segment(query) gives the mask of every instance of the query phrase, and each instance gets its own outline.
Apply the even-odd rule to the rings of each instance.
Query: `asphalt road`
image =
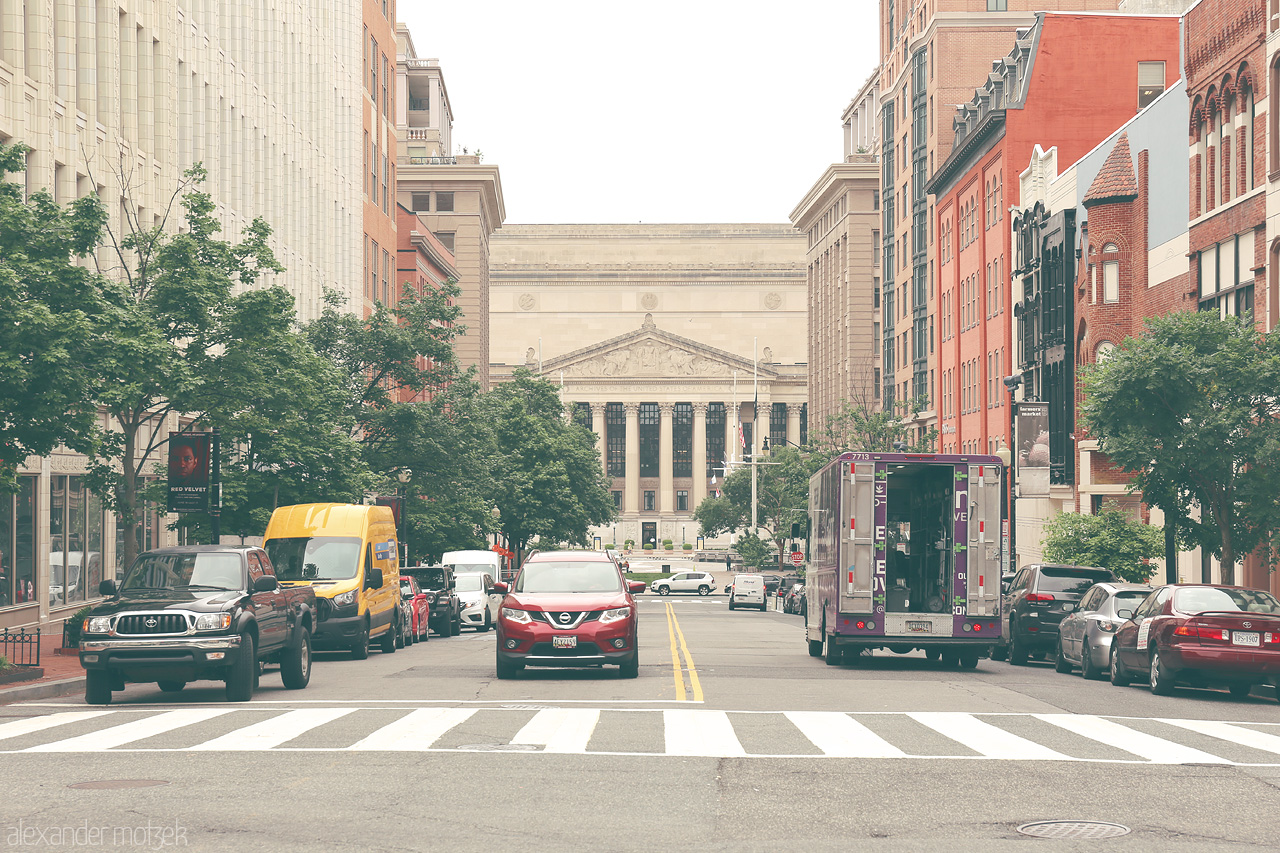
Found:
[[[196,683],[174,697],[134,684],[105,709],[85,706],[78,697],[0,707],[0,849],[393,850],[978,850],[1276,850],[1280,843],[1274,817],[1280,805],[1280,706],[1269,696],[1235,700],[1223,691],[1180,690],[1173,698],[1055,673],[1050,662],[1020,667],[983,660],[975,671],[884,653],[836,668],[808,656],[800,616],[727,610],[725,596],[644,596],[640,600],[642,664],[639,679],[623,680],[615,670],[530,670],[511,682],[494,678],[494,635],[465,633],[358,662],[321,654],[306,691],[285,691],[270,671],[250,704],[225,704],[220,684]],[[1129,834],[1109,839],[1028,837],[1017,828],[1039,820],[1122,824]],[[1099,830],[1082,823],[1055,825],[1061,833]]]

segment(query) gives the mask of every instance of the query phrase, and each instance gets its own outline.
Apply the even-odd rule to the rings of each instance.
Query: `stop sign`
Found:
[[[791,562],[796,566],[800,566],[803,562],[803,552],[796,551],[791,553]]]

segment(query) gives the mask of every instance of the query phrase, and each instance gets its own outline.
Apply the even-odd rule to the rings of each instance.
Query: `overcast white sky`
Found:
[[[840,114],[877,65],[876,0],[737,0],[651,0],[641,4],[600,0],[462,0],[450,3],[398,0],[398,17],[410,29],[419,58],[439,58],[454,114],[453,145],[483,152],[485,163],[499,165],[508,223],[783,222],[827,166],[842,159]]]

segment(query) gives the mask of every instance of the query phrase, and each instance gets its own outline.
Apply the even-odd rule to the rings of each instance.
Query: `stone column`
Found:
[[[639,438],[638,419],[639,403],[625,403],[626,432],[624,512],[633,514],[640,512]]]
[[[690,497],[690,510],[695,510],[706,497],[708,480],[706,472],[707,463],[706,420],[708,404],[704,402],[693,402],[692,464],[693,485]]]
[[[659,493],[658,508],[666,521],[674,510],[673,457],[673,415],[674,403],[660,403],[659,462]]]
[[[786,439],[793,444],[800,445],[800,424],[801,404],[792,403],[788,403],[786,410],[787,415],[786,428]]]
[[[606,419],[606,405],[602,403],[591,403],[590,408],[592,419],[592,428],[597,440],[600,449],[603,472],[608,475]]]

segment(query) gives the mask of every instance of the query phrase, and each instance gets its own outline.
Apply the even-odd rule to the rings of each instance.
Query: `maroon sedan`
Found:
[[[415,577],[403,575],[400,578],[402,602],[408,604],[412,615],[411,624],[406,626],[406,632],[409,636],[409,642],[429,641],[429,618],[433,599],[431,595],[421,590]]]
[[[1125,686],[1135,679],[1147,677],[1153,694],[1168,696],[1179,682],[1198,687],[1224,684],[1235,697],[1247,696],[1253,684],[1274,683],[1280,674],[1280,603],[1269,592],[1233,586],[1176,584],[1158,587],[1132,612],[1121,609],[1116,614],[1127,619],[1116,632],[1110,651],[1110,673],[1112,685]]]
[[[526,666],[583,667],[617,664],[624,679],[638,676],[637,615],[633,593],[645,590],[645,582],[626,582],[614,560],[607,553],[587,551],[560,551],[538,553],[526,560],[512,584],[494,583],[494,590],[504,594],[497,627],[496,673],[499,679],[511,678]]]

